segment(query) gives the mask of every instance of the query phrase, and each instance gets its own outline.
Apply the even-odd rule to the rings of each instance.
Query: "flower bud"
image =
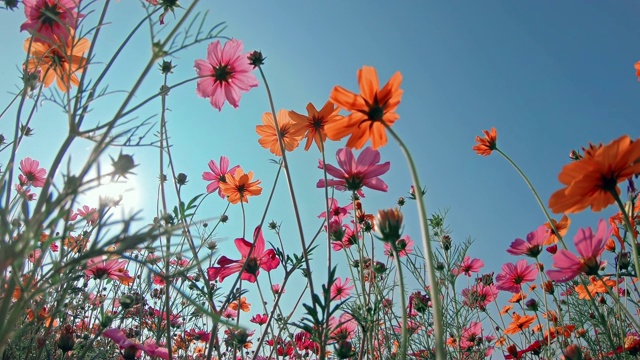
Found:
[[[184,185],[188,182],[187,177],[187,175],[183,173],[179,173],[176,178],[176,181],[180,186]]]
[[[62,329],[60,336],[59,336],[57,345],[60,350],[64,353],[66,353],[74,349],[75,343],[75,332],[73,326],[67,323]]]
[[[249,63],[251,65],[255,68],[259,66],[263,65],[266,58],[260,51],[254,50],[256,51],[251,52],[248,57]]]
[[[381,240],[385,242],[390,242],[394,243],[401,237],[403,216],[398,207],[393,209],[379,210],[378,214],[375,218],[375,222],[374,226],[381,235]]]
[[[160,65],[160,70],[162,74],[169,74],[173,73],[173,69],[177,66],[173,66],[172,63],[172,61],[168,61],[164,60],[163,61]]]
[[[127,175],[131,174],[131,170],[133,170],[136,166],[132,155],[124,154],[120,153],[117,159],[115,160],[111,157],[112,163],[114,170],[114,177],[123,177],[126,179]]]
[[[563,352],[564,358],[566,360],[581,360],[583,359],[582,352],[580,348],[580,347],[575,344],[570,344],[572,345],[567,346]]]
[[[530,299],[525,302],[526,309],[533,311],[537,311],[538,309],[538,304],[536,300],[534,299]]]
[[[380,275],[386,272],[387,268],[385,264],[379,261],[376,261],[373,266],[373,270],[376,274]]]

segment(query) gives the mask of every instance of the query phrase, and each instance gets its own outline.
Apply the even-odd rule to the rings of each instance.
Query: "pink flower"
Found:
[[[32,251],[31,251],[28,256],[28,259],[32,264],[37,262],[40,259],[42,251],[40,249],[36,249]]]
[[[341,191],[347,190],[360,192],[363,186],[376,190],[386,192],[388,188],[387,184],[378,177],[386,173],[390,167],[390,161],[379,165],[380,159],[380,153],[370,147],[366,147],[360,154],[356,160],[351,149],[347,148],[339,149],[336,154],[337,161],[342,170],[330,164],[324,164],[320,161],[319,169],[326,169],[327,173],[338,179],[330,179],[325,183],[324,179],[320,179],[317,184],[318,188],[332,186]]]
[[[246,266],[241,276],[241,279],[254,283],[259,275],[260,268],[268,272],[278,267],[280,262],[273,249],[265,250],[265,242],[260,227],[256,227],[254,234],[255,243],[253,244],[244,239],[240,238],[235,239],[235,245],[243,257],[239,260],[232,260],[223,255],[217,262],[218,267],[210,267],[207,269],[208,275],[210,281],[218,280],[221,282],[228,276],[234,273],[241,271],[246,261]]]
[[[23,196],[27,201],[31,201],[35,200],[37,195],[31,191],[31,189],[23,187],[23,186],[19,184],[15,184],[15,188],[17,192],[20,196]]]
[[[329,214],[330,212],[329,221],[337,220],[341,224],[343,220],[348,214],[349,211],[353,209],[353,204],[351,203],[344,207],[340,207],[337,200],[333,198],[329,198],[328,200]],[[326,218],[326,211],[323,211],[317,218]]]
[[[472,321],[468,327],[464,327],[461,336],[460,342],[460,346],[462,349],[466,349],[474,347],[477,339],[482,339],[482,323],[478,322],[474,322]]]
[[[153,358],[155,357],[163,359],[169,359],[168,350],[166,347],[159,347],[154,339],[148,338],[150,339],[145,340],[143,350],[147,355]]]
[[[350,292],[354,287],[354,285],[349,285],[350,280],[349,278],[345,278],[344,284],[339,276],[335,280],[330,289],[331,295],[331,300],[342,300],[350,296]]]
[[[46,42],[53,42],[54,38],[61,39],[67,39],[71,34],[71,30],[75,30],[78,19],[85,16],[76,12],[79,0],[23,0],[25,7],[25,13],[27,20],[20,27],[21,31],[27,30],[33,35],[35,41]]]
[[[399,257],[405,257],[413,251],[414,241],[407,235],[405,235],[396,241],[396,246],[398,250]],[[385,241],[384,245],[385,251],[384,249],[384,254],[388,256],[393,256],[393,253],[391,249],[391,244]]]
[[[476,283],[472,287],[463,289],[461,293],[463,300],[463,305],[464,305],[472,309],[478,308],[483,311],[487,306],[497,298],[498,291],[495,285],[485,285],[482,283]]]
[[[114,341],[123,352],[125,354],[131,355],[130,359],[131,358],[138,358],[141,354],[142,350],[145,348],[144,345],[138,342],[134,339],[127,338],[123,330],[114,328],[104,330],[101,335]]]
[[[518,256],[519,255],[524,255],[536,258],[541,252],[545,241],[549,235],[549,230],[546,225],[542,225],[535,230],[529,233],[526,241],[522,239],[518,238],[513,241],[507,251],[510,254]]]
[[[73,213],[70,218],[71,221],[75,221],[77,218],[79,216],[86,220],[88,225],[92,226],[96,225],[99,219],[99,214],[96,208],[90,208],[85,204],[82,208],[78,208],[76,213]]]
[[[208,47],[207,56],[206,60],[196,60],[194,66],[198,76],[203,77],[198,80],[196,92],[200,97],[209,98],[212,106],[220,111],[226,99],[233,108],[239,107],[239,102],[241,95],[241,91],[248,91],[252,88],[257,86],[258,82],[255,76],[251,73],[253,69],[248,60],[248,54],[242,54],[243,44],[239,40],[231,39],[222,47],[220,41],[211,42]]]
[[[496,276],[497,289],[514,293],[519,293],[521,290],[521,283],[531,282],[535,280],[538,274],[538,269],[536,264],[527,265],[526,259],[522,259],[515,264],[509,263],[505,263],[502,268],[502,272]]]
[[[206,190],[209,193],[216,192],[214,191],[218,190],[219,197],[224,198],[225,196],[219,186],[220,182],[226,182],[226,175],[230,173],[234,174],[239,165],[229,168],[229,159],[225,156],[220,157],[219,167],[213,159],[207,164],[212,172],[202,172],[202,179],[206,181],[211,181],[211,183],[207,185]]]
[[[263,325],[267,323],[268,319],[268,318],[267,314],[260,315],[262,314],[255,314],[250,320],[250,322],[260,325]]]
[[[611,236],[612,229],[607,229],[606,220],[600,219],[597,230],[595,235],[590,227],[583,229],[579,229],[573,240],[580,257],[578,257],[568,250],[560,249],[553,257],[553,265],[554,269],[546,271],[548,278],[557,282],[567,282],[573,279],[581,273],[588,275],[597,275],[601,265],[600,257],[604,250],[605,241]]]
[[[31,185],[35,187],[42,187],[45,183],[46,177],[46,170],[43,168],[39,168],[39,162],[28,157],[20,161],[20,169],[22,173],[19,176],[19,180],[22,186]]]
[[[471,273],[473,272],[477,273],[485,265],[481,259],[475,258],[472,260],[469,256],[465,256],[461,265],[460,264],[460,269],[453,269],[452,271],[455,276],[460,274],[464,274],[469,277],[471,277]]]
[[[129,285],[133,283],[133,279],[126,268],[127,264],[127,260],[119,261],[116,259],[112,259],[104,261],[102,257],[98,257],[89,259],[85,273],[87,277],[101,280],[106,278],[110,278],[121,282],[126,285]]]
[[[329,328],[332,330],[330,335],[331,339],[339,342],[342,341],[347,341],[352,339],[356,333],[358,327],[358,323],[356,321],[351,315],[347,313],[343,313],[338,319],[332,316],[329,320]]]

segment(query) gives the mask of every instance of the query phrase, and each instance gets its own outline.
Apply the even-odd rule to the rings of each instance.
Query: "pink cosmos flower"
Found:
[[[133,339],[127,338],[123,330],[119,329],[111,328],[106,330],[102,334],[102,336],[113,340],[119,347],[125,358],[140,358],[142,351],[143,351],[152,358],[157,357],[163,359],[169,359],[168,353],[168,349],[157,345],[153,339],[148,339],[142,344]]]
[[[20,161],[20,169],[22,174],[19,175],[19,179],[21,186],[26,186],[30,185],[34,187],[41,187],[45,184],[46,176],[46,170],[43,168],[39,168],[39,162],[28,157]]]
[[[351,203],[344,207],[340,207],[338,201],[333,198],[329,198],[328,200],[329,214],[330,212],[329,221],[337,220],[341,224],[343,220],[353,208],[353,204]],[[326,218],[326,211],[323,211],[317,218]]]
[[[37,262],[40,258],[42,254],[42,252],[40,249],[36,249],[32,251],[31,251],[28,256],[28,259],[32,264]]]
[[[514,293],[519,293],[521,290],[521,283],[534,282],[538,274],[538,269],[536,264],[527,265],[526,259],[522,259],[515,264],[509,263],[505,263],[502,268],[502,272],[496,276],[497,289]]]
[[[207,185],[206,190],[209,194],[217,190],[220,197],[224,198],[225,196],[219,186],[220,182],[226,182],[226,175],[230,173],[234,174],[239,165],[229,168],[229,159],[225,156],[220,156],[219,167],[213,159],[207,164],[212,172],[202,172],[202,179],[206,181],[211,181],[211,183]]]
[[[31,189],[23,187],[23,186],[19,184],[15,184],[15,188],[18,194],[28,201],[32,201],[35,200],[37,195],[31,191]]]
[[[604,250],[605,241],[611,236],[612,229],[607,229],[606,220],[600,219],[596,233],[595,235],[590,227],[579,229],[573,240],[580,257],[578,257],[568,250],[560,249],[553,257],[553,265],[554,269],[546,271],[548,278],[557,282],[567,282],[573,279],[581,273],[588,275],[597,275],[601,265],[600,257]]]
[[[253,244],[244,239],[240,238],[235,239],[235,245],[243,257],[239,260],[232,260],[223,255],[217,262],[218,267],[210,267],[207,269],[209,281],[219,280],[221,282],[228,276],[234,273],[241,271],[245,263],[247,264],[240,278],[253,283],[256,281],[261,268],[268,272],[276,268],[280,265],[280,261],[277,257],[275,251],[271,249],[265,251],[265,242],[260,227],[256,227],[254,234],[255,243]]]
[[[88,259],[87,266],[85,273],[87,277],[101,280],[106,278],[110,278],[121,282],[126,285],[129,285],[133,283],[133,279],[126,268],[127,264],[127,260],[119,261],[116,259],[105,260],[101,257],[94,257],[96,258]]]
[[[25,7],[25,13],[27,20],[20,27],[21,31],[27,30],[33,35],[35,41],[45,42],[51,42],[54,38],[61,39],[67,39],[71,34],[71,30],[75,30],[78,20],[85,16],[77,13],[77,8],[79,0],[23,0]]]
[[[338,179],[330,179],[325,183],[324,179],[320,179],[317,184],[318,188],[332,186],[341,191],[347,190],[360,192],[363,186],[376,190],[386,192],[388,188],[387,184],[378,177],[386,173],[390,167],[390,161],[379,165],[380,159],[380,153],[370,147],[366,147],[360,154],[356,160],[351,149],[347,148],[339,149],[336,154],[337,161],[341,169],[329,164],[324,164],[320,160],[319,169],[326,169],[327,173]]]
[[[478,273],[484,265],[484,263],[481,259],[475,258],[472,260],[469,256],[465,256],[461,265],[459,269],[453,269],[452,271],[455,276],[460,274],[464,274],[470,278],[472,272]]]
[[[536,258],[541,252],[545,241],[548,237],[550,232],[546,225],[542,225],[535,230],[529,233],[526,241],[522,239],[518,238],[513,241],[507,251],[510,254],[518,256],[519,255],[524,255]]]
[[[475,347],[476,339],[482,338],[482,323],[472,321],[468,327],[464,327],[461,335],[460,344],[460,348],[464,349]]]
[[[342,300],[350,296],[350,292],[354,287],[354,285],[349,285],[350,281],[350,278],[345,278],[344,284],[339,276],[335,280],[330,289],[331,295],[331,300]]]
[[[229,307],[227,307],[223,312],[221,316],[224,318],[229,319],[234,319],[238,316],[239,310],[235,310]]]
[[[78,216],[86,220],[88,225],[92,226],[96,225],[99,219],[99,214],[96,208],[91,208],[85,204],[82,208],[78,208],[76,213],[73,213],[70,217],[70,221],[75,221]]]
[[[272,293],[273,291],[274,295],[277,295],[281,293],[284,294],[285,292],[285,291],[281,286],[280,284],[273,284],[272,287]]]
[[[413,251],[414,241],[407,235],[405,235],[396,241],[396,246],[398,250],[399,257],[405,257]],[[393,256],[393,253],[391,249],[391,244],[385,241],[384,246],[384,254],[388,256]]]
[[[358,327],[358,323],[356,321],[351,315],[347,313],[343,313],[338,319],[332,316],[329,320],[329,327],[331,331],[330,335],[331,339],[339,342],[342,341],[347,341],[352,339],[356,333]]]
[[[498,291],[495,285],[485,285],[482,283],[477,283],[470,287],[462,290],[461,294],[463,298],[463,305],[464,305],[472,309],[478,308],[483,311],[487,306],[497,298]]]
[[[267,323],[268,319],[268,315],[266,314],[255,314],[250,320],[250,322],[260,325],[263,325]]]
[[[258,82],[256,78],[252,73],[253,67],[249,64],[248,57],[248,53],[242,54],[243,44],[240,40],[231,39],[225,43],[223,48],[219,40],[208,45],[207,60],[196,60],[194,65],[197,75],[203,78],[198,80],[196,92],[200,97],[209,98],[212,106],[220,111],[226,99],[233,108],[239,107],[239,102],[241,95],[241,91],[248,91],[252,88],[258,86]]]

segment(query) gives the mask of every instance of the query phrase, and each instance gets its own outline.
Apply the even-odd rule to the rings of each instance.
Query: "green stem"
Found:
[[[625,207],[620,198],[616,190],[610,192],[615,200],[621,211],[624,221],[632,240],[631,246],[634,260],[635,274],[637,278],[640,270],[640,260],[638,256],[638,250],[637,239],[636,235],[635,228],[631,223]],[[632,210],[632,216],[633,214],[633,208]]]
[[[399,280],[400,292],[400,296],[402,312],[402,332],[400,354],[400,360],[405,360],[407,355],[408,329],[407,313],[407,309],[405,293],[405,288],[404,279],[402,271],[402,265],[397,247],[396,241],[389,242],[395,258],[397,261],[397,272]]]
[[[431,284],[430,293],[432,301],[434,318],[435,352],[437,359],[442,360],[446,359],[445,346],[445,340],[443,316],[438,280],[436,276],[430,237],[428,226],[427,210],[422,196],[417,195],[416,202],[418,209],[419,218],[422,242],[425,254],[425,265],[429,274],[429,280]],[[384,122],[382,122],[392,136],[396,141],[404,154],[408,164],[414,187],[418,193],[422,188],[418,176],[415,164],[406,146],[392,128]]]

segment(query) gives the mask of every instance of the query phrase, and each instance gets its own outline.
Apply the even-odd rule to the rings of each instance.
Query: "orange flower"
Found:
[[[78,253],[82,252],[87,249],[89,240],[90,239],[83,237],[82,233],[76,236],[70,235],[63,240],[63,246],[67,248],[77,254]]]
[[[44,85],[44,87],[49,87],[55,79],[57,87],[63,92],[67,92],[71,86],[76,86],[80,83],[76,73],[83,72],[88,60],[82,56],[89,50],[90,43],[85,37],[76,42],[73,33],[65,42],[59,41],[56,37],[54,42],[33,42],[29,39],[25,40],[23,47],[31,57],[26,63],[27,71],[33,73],[40,71],[39,79]]]
[[[639,61],[635,63],[634,67],[636,71],[636,77],[637,75],[639,82],[640,80],[640,61]]]
[[[308,116],[302,115],[294,111],[289,111],[289,115],[293,122],[293,131],[296,135],[300,135],[307,138],[307,141],[305,145],[305,152],[309,149],[313,140],[316,144],[319,150],[322,150],[321,145],[326,141],[326,136],[324,128],[326,124],[333,122],[342,118],[342,116],[338,114],[339,109],[330,101],[327,101],[319,112],[311,102],[306,106]]]
[[[527,298],[527,295],[521,292],[519,293],[515,293],[508,301],[508,302],[513,303],[518,303],[523,300]]]
[[[238,167],[234,174],[227,173],[225,177],[225,182],[220,182],[219,186],[222,190],[223,194],[227,196],[229,202],[236,204],[241,201],[248,203],[248,197],[260,195],[263,189],[258,185],[262,182],[260,180],[252,181],[254,175],[252,171],[247,174],[245,174],[242,168]]]
[[[530,316],[522,316],[515,312],[512,315],[512,321],[508,328],[504,330],[504,333],[509,335],[518,333],[529,327],[534,322],[536,317],[532,315]]]
[[[234,311],[238,311],[238,308],[244,312],[249,312],[251,304],[248,303],[246,297],[241,297],[241,299],[237,301],[235,301],[229,304],[229,308],[233,309]]]
[[[632,141],[629,136],[625,135],[605,146],[598,147],[591,145],[582,158],[564,166],[559,176],[559,181],[567,187],[554,192],[549,201],[549,206],[554,213],[572,213],[579,212],[590,206],[593,211],[600,211],[615,202],[612,192],[620,194],[620,190],[617,184],[640,172],[640,140]]]
[[[511,305],[506,305],[501,309],[500,314],[503,315],[509,313],[513,308],[513,306]]]
[[[565,214],[562,218],[559,223],[555,219],[551,219],[551,222],[558,232],[562,238],[565,236],[569,228],[571,221]],[[558,236],[554,233],[551,225],[548,221],[545,225],[550,232],[549,237],[544,241],[543,245],[549,245],[556,244],[559,240]]]
[[[399,88],[403,77],[400,72],[396,72],[382,89],[379,88],[379,82],[377,73],[374,67],[364,66],[358,71],[358,80],[361,94],[352,93],[339,85],[333,88],[329,99],[339,107],[351,113],[347,116],[325,125],[326,136],[332,140],[339,140],[350,135],[346,147],[359,149],[363,147],[366,142],[371,138],[373,149],[377,149],[387,143],[386,126],[391,126],[400,116],[395,112],[401,100],[403,91]]]
[[[590,277],[591,284],[588,285],[586,289],[583,285],[579,285],[575,287],[575,289],[579,296],[579,299],[588,299],[590,294],[592,298],[598,293],[607,293],[607,289],[613,289],[616,285],[616,280],[610,280],[609,277],[605,277],[601,280],[597,279],[594,275]]]
[[[256,132],[261,136],[258,141],[262,147],[270,150],[270,152],[277,156],[282,156],[281,148],[278,142],[278,134],[276,131],[275,124],[272,113],[268,112],[263,114],[262,121],[263,125],[256,125]],[[285,151],[291,151],[297,148],[301,139],[301,135],[293,131],[293,123],[287,110],[281,109],[276,116],[280,135],[284,144]]]
[[[483,138],[476,136],[476,142],[479,143],[472,148],[478,154],[484,156],[489,156],[493,150],[497,149],[497,132],[494,126],[491,131],[483,130],[485,137]]]

